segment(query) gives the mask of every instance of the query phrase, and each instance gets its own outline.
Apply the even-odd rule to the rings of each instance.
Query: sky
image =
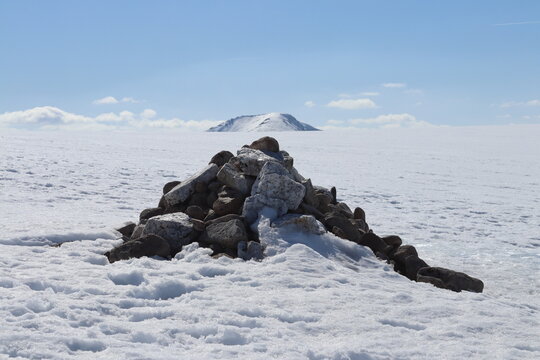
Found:
[[[338,1],[234,1],[119,1],[56,1],[0,0],[0,127],[48,129],[71,128],[110,129],[128,127],[140,129],[163,127],[202,130],[235,116],[273,112],[291,113],[299,120],[322,128],[345,127],[407,127],[441,125],[494,125],[515,123],[540,124],[540,1]]]

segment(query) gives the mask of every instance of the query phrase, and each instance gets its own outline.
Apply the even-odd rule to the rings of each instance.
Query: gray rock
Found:
[[[304,198],[304,202],[308,205],[315,207],[316,207],[320,204],[318,204],[318,200],[315,195],[315,190],[310,179],[308,179],[304,181],[303,180],[302,184],[305,188],[306,189]]]
[[[237,219],[233,219],[228,221],[215,223],[206,226],[204,233],[200,238],[201,242],[209,244],[216,244],[227,248],[236,249],[239,242],[248,240],[245,227],[242,221]]]
[[[217,216],[221,216],[229,214],[239,214],[242,208],[244,201],[244,197],[224,197],[220,196],[213,204],[212,208]]]
[[[340,202],[335,205],[340,211],[340,212],[348,218],[353,218],[353,213],[346,203]]]
[[[326,231],[325,227],[313,216],[309,215],[291,214],[287,214],[275,220],[272,224],[273,227],[294,227],[298,231],[305,233],[320,235],[325,233]]]
[[[220,151],[220,152],[213,156],[209,163],[210,164],[215,164],[219,167],[223,166],[226,163],[234,156],[231,152],[227,151],[223,150],[225,151]]]
[[[168,242],[162,238],[156,235],[150,234],[151,235],[146,235],[135,240],[128,241],[106,253],[105,253],[110,263],[120,260],[126,260],[132,258],[139,258],[145,256],[158,256],[166,258],[170,256],[170,248]]]
[[[178,181],[172,181],[167,183],[166,183],[163,188],[163,194],[165,194],[167,193],[182,182]]]
[[[238,152],[236,157],[232,158],[229,162],[233,165],[237,167],[240,171],[246,175],[257,176],[266,162],[274,162],[279,163],[279,160],[264,153],[262,151],[249,148],[241,148]]]
[[[164,209],[159,207],[157,208],[149,208],[144,210],[140,213],[139,220],[141,221],[146,220],[152,217],[156,216],[161,215],[164,213]]]
[[[137,225],[135,223],[131,222],[126,222],[128,223],[124,223],[124,225],[116,229],[115,230],[124,236],[130,238],[134,230]]]
[[[180,251],[183,245],[187,245],[193,241],[192,235],[193,231],[193,225],[188,215],[180,212],[168,214],[154,217],[149,219],[144,228],[143,235],[154,234],[164,238],[169,244],[173,254]]]
[[[207,207],[207,202],[208,194],[204,193],[194,193],[190,198],[188,204],[190,206],[198,206],[202,208],[202,209],[206,209],[208,206]]]
[[[425,267],[418,270],[416,280],[419,282],[425,282],[430,283],[438,287],[447,289],[458,292],[463,291],[468,291],[480,293],[483,291],[484,285],[480,279],[474,278],[464,273],[438,267]]]
[[[266,136],[252,142],[250,146],[249,145],[250,148],[263,151],[278,152],[280,151],[278,142],[275,138],[267,136]]]
[[[296,210],[304,198],[305,193],[305,189],[303,185],[293,180],[287,170],[282,165],[274,163],[265,164],[255,182],[252,189],[252,195],[260,195],[272,199],[278,199],[282,200],[286,203],[289,210]]]
[[[234,166],[229,163],[223,165],[217,174],[217,178],[223,183],[228,186],[237,190],[243,194],[246,195],[250,194],[253,183],[253,179],[239,172]]]
[[[297,170],[294,166],[289,170],[292,175],[294,180],[300,183],[301,183],[307,180],[302,176]]]
[[[264,250],[261,244],[257,242],[253,241],[245,242],[247,241],[242,241],[238,243],[237,250],[237,255],[244,260],[248,261],[253,259],[254,260],[262,260],[264,256]]]
[[[223,216],[212,219],[205,221],[206,226],[208,226],[214,224],[223,222],[227,222],[231,220],[239,220],[243,222],[244,220],[245,219],[241,216],[237,214],[229,214]]]
[[[202,208],[198,206],[194,205],[192,205],[188,207],[185,212],[187,215],[193,219],[201,220],[204,219],[205,215],[205,214]]]
[[[212,163],[207,166],[202,170],[181,183],[164,195],[167,202],[169,206],[173,206],[184,202],[194,193],[196,184],[198,182],[203,182],[207,183],[213,180],[216,176],[219,169],[217,165]]]
[[[385,241],[375,234],[371,232],[363,234],[363,235],[358,243],[361,245],[369,247],[373,252],[375,254],[379,253],[387,255],[394,249],[391,246],[387,245]]]
[[[267,213],[267,215],[272,219],[276,218],[283,215],[287,213],[288,209],[287,203],[283,200],[275,198],[270,198],[261,194],[257,194],[246,198],[243,206],[242,215],[247,223],[250,224],[254,223],[258,218],[262,211],[266,208],[272,209],[273,214]]]
[[[138,224],[134,229],[132,235],[131,233],[131,238],[132,240],[140,238],[142,236],[145,225],[143,224]]]

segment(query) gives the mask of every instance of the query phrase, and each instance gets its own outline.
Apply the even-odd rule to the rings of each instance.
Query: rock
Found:
[[[294,166],[290,169],[288,169],[293,177],[294,180],[300,183],[301,183],[307,180],[300,174],[299,173],[295,167]]]
[[[310,215],[287,214],[275,220],[272,224],[273,227],[293,227],[297,231],[304,233],[320,235],[325,233],[327,231],[322,224],[314,217]]]
[[[167,194],[167,193],[182,182],[179,181],[173,181],[166,183],[163,188],[163,195]]]
[[[219,217],[206,221],[205,222],[206,226],[207,226],[218,223],[227,222],[231,220],[239,220],[243,222],[244,220],[245,219],[241,216],[237,214],[230,214],[226,215]]]
[[[248,240],[245,227],[242,221],[234,219],[224,222],[220,222],[207,225],[205,230],[200,239],[200,241],[208,244],[217,244],[226,248],[232,248],[236,249],[239,242]]]
[[[353,214],[353,218],[356,219],[360,219],[364,221],[365,223],[366,217],[364,210],[359,207],[356,207]]]
[[[317,200],[316,201],[318,204],[317,209],[322,212],[324,213],[328,212],[329,208],[329,206],[332,202],[333,201],[333,197],[330,191],[327,189],[323,187],[318,186],[314,186],[314,188],[315,196]]]
[[[330,213],[325,215],[323,221],[327,229],[331,231],[335,227],[340,228],[345,236],[345,238],[356,243],[360,243],[360,239],[362,238],[362,233],[358,229],[353,222],[348,219],[344,217]]]
[[[348,218],[353,219],[353,213],[346,203],[340,202],[335,205],[334,206],[339,210],[341,214]]]
[[[207,183],[213,180],[216,176],[219,169],[217,165],[212,163],[199,172],[195,174],[175,187],[166,194],[165,193],[165,198],[170,207],[184,202],[193,194],[195,190],[195,186],[197,182],[203,182]]]
[[[357,226],[362,232],[366,233],[370,231],[368,224],[363,220],[359,219],[353,219]]]
[[[463,291],[468,291],[480,293],[483,292],[484,284],[480,279],[474,278],[464,273],[438,267],[425,267],[418,270],[416,280],[419,282],[425,282],[430,283],[438,287],[447,289],[458,292]]]
[[[214,203],[218,198],[218,196],[216,192],[211,192],[207,195],[206,202],[207,207],[212,208]]]
[[[404,264],[405,258],[412,255],[414,256],[418,256],[418,254],[414,246],[410,245],[403,245],[398,247],[398,248],[393,254],[391,258],[395,261]]]
[[[207,185],[208,191],[217,193],[219,188],[221,188],[224,184],[219,181],[220,180],[214,180],[216,181],[212,181]]]
[[[163,196],[162,195],[158,204],[158,207],[164,209],[166,209],[168,206],[167,202],[164,195]]]
[[[231,152],[227,151],[223,150],[225,151],[221,151],[212,157],[209,163],[210,164],[214,164],[220,167],[222,166],[230,160],[234,156]]]
[[[185,212],[188,206],[187,204],[178,204],[180,205],[172,206],[165,208],[163,215],[172,213],[181,212]]]
[[[195,193],[190,197],[188,205],[193,206],[198,206],[202,208],[203,209],[207,208],[207,201],[208,195],[205,193]]]
[[[199,181],[195,183],[195,192],[198,193],[206,193],[208,188],[208,187],[207,183]]]
[[[229,214],[239,214],[242,208],[244,201],[244,197],[219,197],[213,204],[212,208],[216,215],[221,216]]]
[[[382,238],[385,242],[387,244],[390,246],[391,246],[396,249],[400,246],[402,245],[402,240],[399,236],[395,235],[392,235],[383,237]]]
[[[252,195],[260,195],[269,198],[282,200],[286,203],[289,210],[296,210],[304,198],[305,193],[305,189],[303,185],[293,180],[292,177],[282,165],[275,163],[266,163],[263,167],[252,188]]]
[[[237,255],[244,260],[248,261],[253,259],[254,260],[262,260],[264,256],[263,252],[263,248],[261,244],[257,242],[253,241],[245,242],[247,241],[240,241],[237,246]]]
[[[417,279],[417,275],[418,271],[422,268],[429,267],[429,266],[425,261],[421,259],[417,256],[412,255],[405,258],[405,271],[404,275],[410,279],[416,281]]]
[[[218,215],[212,210],[214,209],[210,209],[208,212],[207,216],[204,219],[205,224],[206,222],[214,219],[218,217]]]
[[[293,169],[294,160],[292,157],[288,156],[284,156],[283,161],[283,165],[288,171],[292,171]]]
[[[191,221],[193,225],[193,229],[196,231],[201,232],[203,232],[205,228],[205,223],[204,221],[192,218]]]
[[[333,226],[331,230],[332,233],[337,236],[343,239],[348,240],[347,238],[347,234],[340,228],[336,226]]]
[[[304,214],[313,215],[317,220],[322,221],[324,217],[324,214],[322,213],[314,207],[309,205],[305,203],[301,203],[299,207],[300,211]]]
[[[331,187],[330,191],[332,196],[332,202],[330,203],[335,204],[337,203],[337,191],[335,187],[333,187],[335,186]]]
[[[272,137],[266,136],[254,141],[253,141],[249,147],[252,149],[260,150],[262,151],[279,152],[279,145],[278,141],[274,138]]]
[[[142,236],[145,225],[143,224],[138,224],[134,229],[132,235],[131,233],[131,238],[132,240],[140,238]]]
[[[249,197],[245,200],[242,211],[242,215],[245,219],[246,223],[251,224],[257,220],[259,216],[264,210],[266,208],[271,211],[265,214],[272,220],[287,213],[288,209],[287,203],[283,200],[275,198],[270,198],[261,194],[257,194]]]
[[[130,238],[134,230],[137,225],[135,223],[131,222],[126,222],[122,227],[115,229],[118,232],[122,235],[126,237]]]
[[[369,247],[372,251],[375,254],[379,253],[387,255],[393,250],[392,247],[386,244],[383,239],[371,232],[363,234],[363,235],[358,243],[361,245]]]
[[[251,193],[251,188],[253,184],[253,179],[239,172],[234,166],[229,163],[223,165],[217,174],[217,178],[223,183],[232,188],[237,190],[243,194],[247,195]]]
[[[150,218],[155,216],[162,215],[164,211],[164,209],[162,208],[149,208],[144,210],[140,213],[139,220],[141,221],[146,220]]]
[[[200,207],[195,205],[191,205],[186,209],[185,213],[193,219],[201,220],[204,219],[205,215],[203,209]]]
[[[139,258],[145,256],[159,256],[165,258],[170,257],[170,248],[168,242],[159,236],[153,234],[149,234],[134,240],[128,241],[106,253],[106,255],[110,263],[120,260],[126,260],[132,258]]]
[[[309,205],[313,207],[317,207],[318,206],[318,202],[316,197],[314,188],[310,179],[308,179],[302,182],[303,187],[304,185],[305,191],[304,202]]]
[[[269,162],[274,162],[279,163],[279,160],[264,153],[262,151],[249,148],[243,148],[238,151],[237,156],[232,158],[229,162],[233,165],[237,167],[240,171],[246,175],[257,176],[261,170],[264,165]]]
[[[193,241],[192,232],[193,234],[193,225],[188,215],[178,212],[154,217],[150,218],[144,228],[143,235],[154,234],[160,236],[168,242],[171,249],[171,254],[173,255],[180,251],[183,245],[187,245]]]

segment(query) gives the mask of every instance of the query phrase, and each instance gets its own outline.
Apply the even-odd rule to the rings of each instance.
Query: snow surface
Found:
[[[271,132],[294,131],[317,131],[317,129],[308,124],[300,122],[294,117],[291,114],[275,113],[262,114],[258,115],[247,115],[241,116],[228,120],[209,129],[206,131],[213,132]]]
[[[222,149],[235,150],[259,137],[251,133],[94,133],[90,134],[4,131],[0,133],[0,358],[31,359],[216,359],[469,359],[540,359],[539,321],[540,177],[540,126],[512,126],[502,127],[406,129],[266,134],[276,136],[282,147],[294,157],[297,169],[317,185],[337,187],[339,198],[352,206],[364,207],[369,225],[380,235],[399,234],[407,244],[414,244],[427,263],[466,272],[485,281],[484,293],[456,293],[409,281],[359,246],[327,234],[318,237],[273,229],[263,220],[259,225],[272,255],[261,262],[210,258],[207,250],[190,245],[172,261],[144,258],[108,264],[102,254],[120,242],[110,228],[136,218],[141,209],[157,205],[163,184],[174,179],[182,179],[206,165],[213,154]]]

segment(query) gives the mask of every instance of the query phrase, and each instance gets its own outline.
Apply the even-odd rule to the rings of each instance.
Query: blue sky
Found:
[[[316,126],[344,126],[367,127],[393,125],[475,125],[540,122],[540,1],[173,1],[51,1],[0,0],[0,125],[27,126],[85,124],[154,126],[172,126],[198,128],[239,115],[272,112],[286,112]]]

